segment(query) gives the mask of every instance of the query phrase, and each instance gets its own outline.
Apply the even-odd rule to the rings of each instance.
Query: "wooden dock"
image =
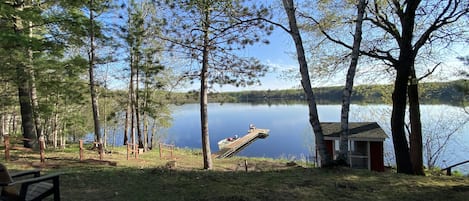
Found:
[[[222,158],[231,157],[240,151],[259,138],[264,138],[268,136],[269,130],[267,129],[263,129],[251,128],[253,129],[249,129],[248,133],[229,144],[224,147],[216,153],[214,155],[218,158]]]

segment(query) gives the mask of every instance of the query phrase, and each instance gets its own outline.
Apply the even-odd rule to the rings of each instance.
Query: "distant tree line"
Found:
[[[209,93],[209,101],[213,103],[239,103],[243,102],[256,103],[298,103],[306,101],[304,93],[301,89],[287,89],[283,90],[263,90],[249,91],[227,92]],[[466,88],[467,80],[458,80],[450,82],[430,82],[421,84],[420,97],[423,104],[444,104],[462,106],[467,102],[469,95]],[[352,95],[352,102],[358,104],[390,104],[391,100],[390,93],[393,87],[392,85],[361,85],[357,87]],[[320,104],[340,104],[343,87],[339,86],[327,87],[315,88],[317,99]],[[168,97],[168,101],[174,104],[194,103],[198,101],[198,91],[192,91],[184,93],[173,93]]]

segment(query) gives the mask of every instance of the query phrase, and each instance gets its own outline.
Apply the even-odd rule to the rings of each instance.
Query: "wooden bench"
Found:
[[[14,173],[9,173],[6,167],[2,164],[0,164],[0,187],[2,187],[0,196],[0,200],[9,200],[32,201],[38,201],[43,199],[53,194],[54,196],[54,201],[60,201],[59,174],[50,174],[43,176],[40,175],[40,170],[33,170],[25,171]]]

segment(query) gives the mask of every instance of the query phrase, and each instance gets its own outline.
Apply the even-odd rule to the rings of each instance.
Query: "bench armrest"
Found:
[[[14,178],[30,175],[34,175],[36,177],[40,176],[40,170],[38,169],[34,169],[36,170],[30,170],[18,172],[12,173],[10,173],[11,177]]]
[[[48,174],[43,176],[31,178],[15,181],[9,184],[12,185],[19,184],[28,185],[44,181],[50,180],[54,180],[59,178],[60,174],[61,173],[55,173],[51,174]]]

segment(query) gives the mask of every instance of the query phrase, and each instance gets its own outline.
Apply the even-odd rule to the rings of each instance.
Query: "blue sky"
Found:
[[[241,52],[241,56],[246,56],[255,57],[271,68],[270,72],[264,77],[260,78],[262,84],[253,86],[241,87],[237,87],[226,85],[221,87],[216,87],[214,91],[232,91],[255,90],[272,90],[283,89],[300,88],[300,78],[292,74],[285,75],[285,71],[288,70],[295,72],[299,71],[295,48],[292,39],[287,33],[280,29],[276,29],[273,34],[269,36],[270,44],[267,45],[260,43],[247,48]],[[455,75],[458,69],[468,69],[455,57],[469,54],[466,47],[460,46],[453,51],[454,55],[445,56],[445,62],[437,69],[433,75],[423,80],[427,82],[449,81],[461,78]],[[358,69],[357,76],[355,81],[356,85],[367,84],[389,84],[393,82],[394,77],[391,73],[385,72],[387,67],[365,66],[359,64]],[[345,69],[333,75],[317,79],[312,78],[313,87],[332,86],[342,86],[345,82]],[[199,83],[197,82],[190,89],[199,89]]]
[[[260,78],[261,85],[242,87],[237,87],[226,85],[220,87],[216,85],[214,91],[230,91],[253,90],[265,90],[269,89],[273,90],[282,89],[300,88],[300,79],[292,74],[285,75],[285,71],[298,72],[299,67],[297,61],[295,48],[291,37],[283,30],[276,28],[272,34],[268,38],[270,44],[266,45],[262,43],[255,44],[239,52],[240,56],[253,57],[257,58],[264,64],[270,66],[270,70],[265,77]],[[435,73],[435,75],[429,77],[424,81],[444,81],[459,78],[454,75],[457,69],[463,69],[468,67],[463,67],[462,63],[456,60],[456,56],[464,56],[469,54],[468,48],[464,46],[460,46],[455,48],[452,55],[445,57],[446,62]],[[375,84],[392,83],[393,79],[392,73],[387,73],[383,68],[377,68],[377,65],[371,66],[364,66],[359,64],[356,81],[355,82],[357,85],[362,84]],[[317,78],[312,78],[313,85],[314,87],[343,85],[345,81],[345,71],[340,71],[335,75],[333,75],[319,79]],[[180,91],[197,90],[201,87],[197,80],[194,84],[184,86],[175,90]],[[305,42],[307,40],[307,36],[303,34],[302,36]],[[276,15],[279,19],[282,14]],[[305,45],[307,53],[309,52]],[[344,66],[348,66],[347,62]],[[126,87],[124,83],[122,87]]]

